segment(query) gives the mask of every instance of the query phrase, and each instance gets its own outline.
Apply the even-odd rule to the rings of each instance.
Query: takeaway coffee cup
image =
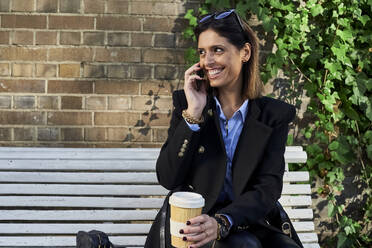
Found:
[[[204,206],[205,202],[204,198],[199,194],[191,192],[176,192],[171,195],[169,199],[169,203],[171,207],[170,218],[170,224],[171,242],[172,246],[179,248],[187,248],[193,242],[183,241],[183,237],[188,235],[178,233],[178,232],[186,226],[186,222],[190,219],[197,216],[201,215],[203,206]]]

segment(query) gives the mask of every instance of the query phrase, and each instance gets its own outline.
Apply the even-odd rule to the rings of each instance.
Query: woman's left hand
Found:
[[[195,248],[200,247],[217,238],[217,229],[218,227],[217,222],[214,218],[209,216],[205,214],[201,215],[193,218],[189,220],[190,224],[186,227],[183,229],[183,233],[186,234],[193,234],[193,236],[187,236],[187,241],[196,242],[189,247]]]

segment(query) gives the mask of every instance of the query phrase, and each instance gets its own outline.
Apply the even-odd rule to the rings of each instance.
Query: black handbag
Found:
[[[76,239],[76,247],[79,248],[114,248],[114,246],[110,241],[107,234],[101,231],[95,230],[94,230],[87,232],[83,231],[79,231],[77,234]]]

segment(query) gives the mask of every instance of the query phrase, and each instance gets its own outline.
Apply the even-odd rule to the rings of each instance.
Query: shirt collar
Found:
[[[246,99],[240,107],[234,114],[237,112],[241,115],[243,122],[245,122],[246,116],[248,109],[248,99]],[[215,96],[214,95],[215,102],[216,100],[216,105],[219,116],[221,118],[225,120],[226,120],[226,118],[222,110],[222,107],[217,97]]]

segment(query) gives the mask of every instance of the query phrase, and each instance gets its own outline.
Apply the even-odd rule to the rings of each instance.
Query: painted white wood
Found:
[[[314,223],[311,221],[303,221],[299,222],[292,222],[292,223],[294,227],[297,232],[306,232],[313,231],[315,230]]]
[[[318,238],[316,233],[298,233],[299,239],[300,239],[302,243],[315,243],[313,242],[317,243],[318,242]]]
[[[112,235],[119,234],[142,234],[146,235],[150,230],[151,224],[100,224],[81,224],[77,223],[71,224],[52,224],[54,223],[40,224],[29,223],[21,224],[8,224],[10,223],[2,224],[0,222],[0,233],[7,234],[71,234],[71,235],[75,234],[79,231],[101,230],[108,234]]]
[[[307,244],[303,244],[304,248],[320,248],[319,244],[315,243],[305,243]]]
[[[310,178],[309,177],[309,173],[306,171],[294,171],[290,172],[284,173],[283,180],[285,182],[308,182]]]
[[[41,170],[46,171],[56,171],[54,170],[63,171],[125,171],[154,171],[156,160],[108,160],[110,161],[102,160],[45,160],[39,159],[31,160],[13,159],[11,160],[0,160],[0,170],[23,171],[37,171]]]
[[[77,184],[0,184],[0,194],[11,194],[34,195],[126,195],[130,196],[153,195],[167,195],[169,191],[163,187],[159,185],[103,185],[89,184],[85,185]]]
[[[311,206],[312,202],[311,201],[311,196],[291,196],[283,195],[279,200],[279,202],[284,206]]]
[[[286,146],[285,151],[286,152],[301,151],[299,152],[303,151],[303,147],[301,146]]]
[[[158,183],[157,178],[155,173],[151,172],[146,173],[142,172],[130,173],[120,173],[116,172],[98,173],[79,173],[77,172],[73,173],[63,172],[59,173],[47,172],[0,172],[0,182],[23,182],[52,183],[82,183],[80,182],[89,183],[151,183],[156,184]]]
[[[0,220],[3,221],[20,221],[18,220],[30,221],[34,220],[39,221],[104,221],[118,221],[141,220],[153,220],[158,212],[158,210],[0,210]]]
[[[311,208],[308,208],[304,209],[286,209],[286,211],[288,215],[291,219],[313,219],[313,210]]]
[[[133,196],[138,195],[138,196],[145,195],[167,195],[169,191],[159,185],[112,185],[104,184],[106,185],[89,184],[85,185],[79,184],[0,184],[0,194],[10,194],[33,195],[129,195]],[[299,194],[310,194],[311,192],[310,185],[303,184],[293,185],[287,184],[283,186],[282,195]]]
[[[104,208],[142,208],[146,209],[153,208],[160,208],[164,200],[163,198],[136,198],[102,197],[66,197],[44,196],[0,196],[0,201],[2,206],[25,207],[81,207]]]
[[[32,236],[22,237],[12,236],[14,237],[8,236],[2,236],[0,240],[0,246],[23,246],[27,247],[34,246],[63,246],[61,247],[71,246],[76,247],[76,236]],[[123,245],[133,246],[138,245],[144,245],[147,236],[113,236],[109,238],[114,244]]]

